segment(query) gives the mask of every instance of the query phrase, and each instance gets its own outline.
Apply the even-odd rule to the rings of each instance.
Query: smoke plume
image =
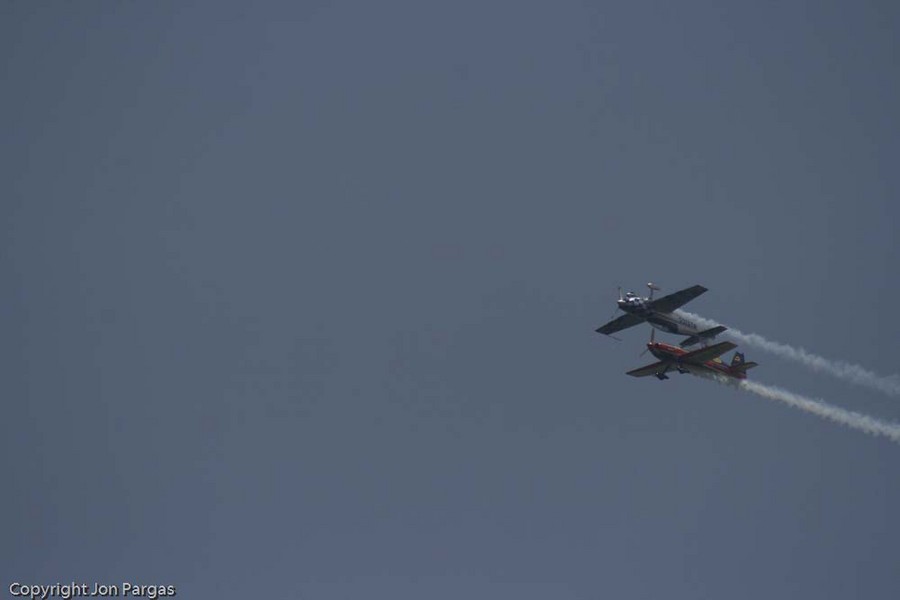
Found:
[[[754,333],[745,333],[729,326],[728,330],[722,334],[741,343],[767,351],[779,356],[802,364],[815,371],[829,374],[840,379],[893,396],[900,396],[900,377],[894,375],[885,377],[868,370],[861,366],[843,361],[833,360],[811,353],[804,349],[773,341]],[[679,311],[702,326],[708,328],[719,324],[686,311]]]
[[[755,381],[743,380],[737,385],[742,389],[761,397],[782,402],[790,406],[860,431],[876,436],[884,436],[896,443],[900,443],[900,424],[884,421],[873,417],[834,406],[817,399],[813,399],[772,386],[765,385]]]

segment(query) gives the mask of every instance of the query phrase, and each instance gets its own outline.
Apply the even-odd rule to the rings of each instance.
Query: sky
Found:
[[[613,314],[618,286],[642,293],[650,280],[669,292],[700,283],[711,290],[686,307],[699,315],[886,375],[896,373],[898,266],[900,87],[897,7],[887,2],[837,2],[322,1],[308,2],[6,2],[0,9],[3,87],[0,326],[2,418],[0,422],[0,583],[165,583],[186,598],[516,598],[898,598],[900,446],[764,399],[693,377],[633,379],[623,373],[649,361],[646,326],[622,332],[620,343],[593,332]],[[753,379],[898,423],[900,401],[745,347]]]

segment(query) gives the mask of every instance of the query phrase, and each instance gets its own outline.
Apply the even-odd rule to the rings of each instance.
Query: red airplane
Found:
[[[627,374],[636,377],[642,377],[653,375],[662,380],[668,379],[667,372],[673,370],[682,373],[690,373],[698,376],[710,378],[720,378],[725,377],[737,380],[747,379],[746,371],[758,365],[754,362],[745,362],[743,353],[735,352],[730,365],[726,365],[719,357],[723,354],[737,347],[733,342],[722,342],[690,352],[678,347],[663,343],[655,342],[651,335],[651,340],[647,345],[648,350],[660,361],[628,372]]]

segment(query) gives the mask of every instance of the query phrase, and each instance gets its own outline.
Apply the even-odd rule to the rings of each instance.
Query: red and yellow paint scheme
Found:
[[[721,355],[737,347],[733,342],[722,342],[692,351],[688,351],[679,347],[651,340],[647,345],[648,350],[660,361],[628,372],[627,374],[636,377],[655,376],[661,380],[668,379],[667,372],[674,371],[681,373],[689,373],[699,376],[713,378],[729,378],[735,380],[742,380],[747,378],[746,371],[758,365],[754,362],[746,362],[742,353],[736,351],[730,364],[726,364],[720,359]]]

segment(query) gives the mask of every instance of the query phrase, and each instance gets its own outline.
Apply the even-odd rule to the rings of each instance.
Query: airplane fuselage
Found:
[[[639,304],[635,303],[631,304],[620,303],[620,308],[624,311],[631,314],[642,317],[653,327],[659,330],[672,334],[679,335],[692,336],[697,334],[703,330],[698,324],[684,316],[680,311],[666,312],[656,311],[648,308],[643,304]]]
[[[621,290],[617,305],[625,314],[595,329],[599,333],[610,335],[643,322],[647,322],[654,328],[671,334],[687,336],[681,343],[682,348],[699,343],[705,343],[726,330],[724,326],[719,325],[703,329],[705,320],[677,310],[681,306],[707,291],[703,286],[696,285],[660,298],[642,297],[632,292],[622,295]],[[651,290],[659,290],[652,284],[648,284]]]
[[[747,375],[745,371],[733,369],[724,363],[716,360],[706,361],[700,364],[680,361],[680,357],[689,353],[682,348],[659,342],[652,342],[647,345],[651,353],[662,362],[670,363],[665,367],[666,371],[675,370],[681,373],[687,372],[702,377],[718,379],[725,377],[738,380],[746,379]]]

